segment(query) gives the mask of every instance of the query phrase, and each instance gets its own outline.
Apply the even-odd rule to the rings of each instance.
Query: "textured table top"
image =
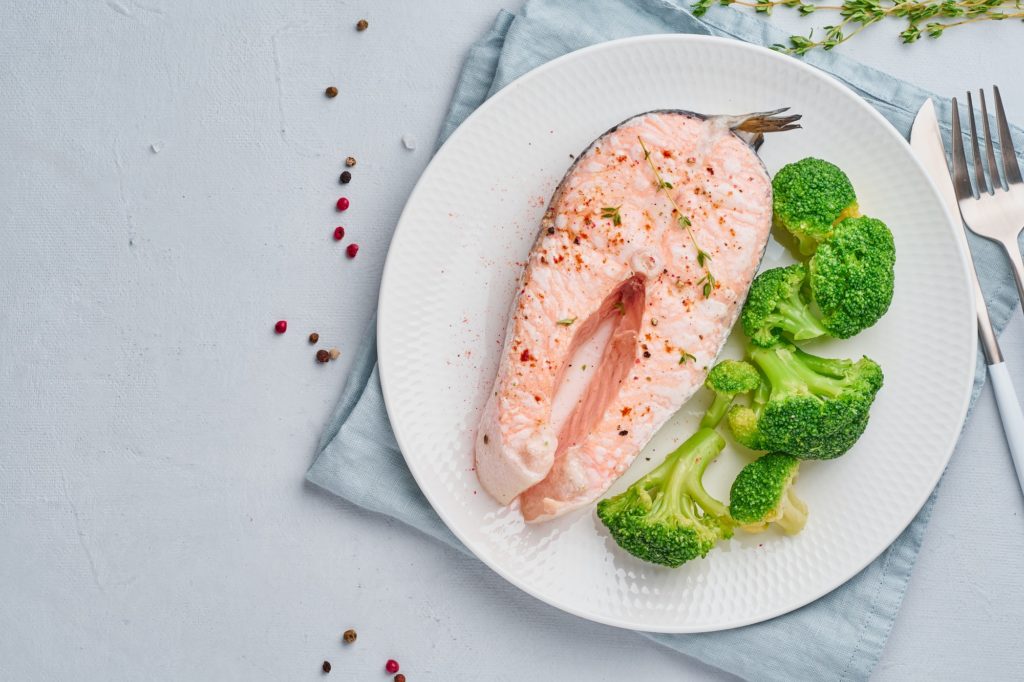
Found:
[[[85,3],[6,3],[0,10],[0,584],[0,678],[13,680],[230,679],[320,679],[320,662],[329,658],[339,679],[377,679],[387,658],[397,658],[410,679],[731,679],[630,633],[581,621],[534,601],[467,557],[305,485],[302,478],[373,306],[389,231],[429,155],[466,49],[508,0],[302,3],[110,0]],[[1024,666],[1019,614],[1024,612],[1024,513],[988,390],[963,435],[990,445],[984,461],[953,461],[903,607],[876,679],[1010,679]],[[895,26],[875,27],[841,50],[947,96],[996,81],[1017,121],[1024,120],[1021,26],[1008,23],[948,33],[942,40],[905,48],[894,41]],[[1018,312],[1002,344],[1017,383],[1024,391],[1024,325]],[[343,192],[353,202],[342,223],[362,250],[350,261],[330,238],[338,219],[332,204]],[[313,330],[343,353],[338,362],[317,366],[306,337]],[[357,156],[353,182],[342,190],[336,177],[346,156]],[[345,648],[339,634],[357,627],[359,642]],[[289,333],[276,338],[271,325],[283,317]],[[402,147],[404,133],[418,138],[415,151]],[[781,13],[772,19],[800,29],[798,21]],[[341,91],[332,101],[321,94],[331,84]],[[365,34],[353,29],[363,16],[371,23]]]

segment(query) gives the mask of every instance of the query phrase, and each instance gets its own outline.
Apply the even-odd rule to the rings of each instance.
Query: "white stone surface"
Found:
[[[467,47],[488,25],[504,0],[387,2],[321,0],[299,3],[112,0],[70,3],[6,3],[0,7],[0,628],[0,680],[320,679],[320,662],[330,659],[337,679],[383,679],[383,661],[395,656],[411,680],[732,679],[634,635],[574,619],[524,596],[474,561],[387,520],[364,513],[303,483],[303,476],[373,304],[389,230],[430,153],[404,150],[401,135],[434,140]],[[984,445],[977,458],[954,460],[877,679],[1011,679],[1022,669],[1020,613],[1024,612],[1024,516],[990,394],[986,392],[964,436]],[[1024,120],[1021,26],[1008,23],[948,33],[942,40],[904,48],[894,41],[895,26],[874,27],[844,51],[946,95],[996,81],[1017,121]],[[1024,391],[1024,329],[1018,312],[1002,343],[1018,385]],[[317,366],[305,336],[316,329],[324,346],[343,349],[339,362]],[[351,262],[330,236],[339,223],[362,248]],[[346,155],[359,158],[349,186],[336,183]],[[343,649],[339,634],[351,625],[361,632],[357,645]],[[342,217],[332,207],[342,193],[353,201]],[[289,333],[275,337],[273,322],[288,318]],[[801,28],[804,24],[779,12],[773,20]],[[341,91],[332,101],[321,94],[329,84]],[[363,16],[371,22],[365,33],[353,29]]]

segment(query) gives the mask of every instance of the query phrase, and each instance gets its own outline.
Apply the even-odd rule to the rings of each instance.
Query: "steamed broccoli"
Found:
[[[822,323],[832,337],[848,338],[875,324],[888,309],[893,296],[894,282],[895,247],[892,233],[882,221],[868,217],[847,218],[838,224],[830,237],[822,241],[809,263],[808,270],[810,287],[814,301],[822,313]]]
[[[750,358],[763,374],[762,387],[755,392],[749,406],[736,405],[728,412],[728,421],[733,434],[740,443],[753,449],[779,451],[804,459],[832,459],[845,453],[857,440],[866,428],[870,407],[883,381],[881,368],[866,356],[857,361],[822,358],[807,353],[787,344],[779,344],[769,348],[750,348]]]
[[[798,241],[801,253],[808,255],[814,252],[818,242],[830,234],[836,223],[847,217],[858,215],[856,194],[849,179],[843,171],[833,164],[816,158],[806,158],[781,168],[772,180],[774,223],[791,233]]]
[[[636,482],[623,493],[600,501],[596,512],[617,544],[631,554],[643,560],[671,567],[677,567],[690,560],[705,556],[719,540],[733,535],[727,508],[704,490],[701,480],[705,469],[718,455],[725,446],[725,440],[711,428],[701,428],[665,458],[659,466]]]
[[[700,428],[667,457],[659,466],[637,481],[624,492],[598,502],[597,514],[619,546],[640,559],[674,568],[692,559],[705,556],[720,539],[732,537],[732,523],[727,507],[704,490],[702,479],[705,469],[722,451],[726,442],[714,429],[726,413],[736,395],[756,389],[762,381],[756,368],[746,362],[727,360],[717,364],[709,373],[704,385],[715,393],[715,399],[702,419]]]
[[[759,387],[761,383],[761,379],[757,369],[747,362],[732,360],[724,360],[713,367],[709,373],[705,382],[704,386],[715,393],[715,398],[700,422],[700,427],[714,428],[721,422],[736,395],[748,393]]]
[[[743,531],[754,533],[766,530],[770,523],[776,523],[788,534],[796,534],[802,530],[807,520],[807,506],[795,493],[793,485],[797,476],[800,463],[798,459],[790,455],[779,453],[768,453],[744,467],[733,482],[730,494],[730,514]]]
[[[770,346],[782,339],[782,334],[795,341],[812,339],[828,334],[827,330],[812,311],[801,292],[808,274],[804,265],[798,263],[784,268],[775,268],[762,272],[752,282],[741,316],[742,329],[753,344],[760,346]]]
[[[894,285],[895,248],[892,234],[882,221],[867,216],[842,220],[830,236],[822,240],[807,266],[800,264],[767,270],[756,277],[752,283],[742,311],[741,322],[745,333],[755,345],[765,347],[773,345],[784,337],[793,341],[809,340],[826,335],[841,339],[848,338],[875,324],[887,310],[892,300]]]

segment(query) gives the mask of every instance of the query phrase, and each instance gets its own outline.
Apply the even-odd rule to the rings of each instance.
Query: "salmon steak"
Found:
[[[528,523],[547,520],[595,501],[623,473],[656,432],[700,387],[730,333],[763,255],[772,224],[771,178],[756,152],[764,133],[792,129],[799,116],[782,116],[780,111],[742,116],[709,116],[675,110],[650,112],[630,118],[601,136],[576,159],[550,200],[514,299],[495,383],[483,411],[475,442],[475,469],[482,487],[503,506],[519,498],[521,512]],[[595,364],[585,368],[588,380],[569,410],[552,410],[574,355],[599,336],[604,339]]]

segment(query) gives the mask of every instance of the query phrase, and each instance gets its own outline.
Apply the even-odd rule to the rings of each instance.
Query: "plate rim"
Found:
[[[786,56],[768,48],[725,37],[672,33],[634,36],[597,43],[562,55],[521,75],[486,100],[461,123],[435,152],[410,193],[397,222],[383,267],[377,307],[376,338],[379,377],[386,411],[401,454],[416,483],[433,510],[446,526],[474,557],[515,587],[544,603],[586,620],[633,631],[673,634],[689,634],[727,630],[767,621],[803,607],[843,586],[886,551],[913,522],[931,495],[945,470],[958,442],[971,400],[977,365],[978,341],[977,334],[971,334],[969,343],[974,363],[965,363],[964,383],[957,421],[960,426],[945,447],[941,466],[914,506],[914,512],[883,545],[864,562],[822,590],[810,593],[793,604],[747,618],[740,618],[712,626],[658,625],[641,625],[578,608],[555,597],[540,593],[492,560],[485,551],[469,540],[438,506],[424,485],[413,458],[407,456],[401,428],[396,422],[387,379],[386,361],[388,342],[382,332],[387,323],[387,297],[385,293],[391,281],[397,278],[393,247],[409,217],[410,207],[423,189],[424,182],[437,160],[449,146],[454,146],[467,129],[467,125],[497,106],[527,80],[576,59],[584,59],[594,53],[648,43],[695,43],[720,44],[730,49],[753,52],[762,57],[776,60],[825,80],[853,95],[858,105],[887,131],[895,144],[903,149],[931,190],[931,200],[940,207],[946,218],[943,228],[954,231],[954,248],[960,262],[961,280],[965,286],[970,287],[968,259],[964,244],[955,233],[958,224],[927,172],[905,138],[879,112],[839,79],[800,60]],[[973,327],[978,316],[974,296],[966,296],[969,314],[964,323]]]

